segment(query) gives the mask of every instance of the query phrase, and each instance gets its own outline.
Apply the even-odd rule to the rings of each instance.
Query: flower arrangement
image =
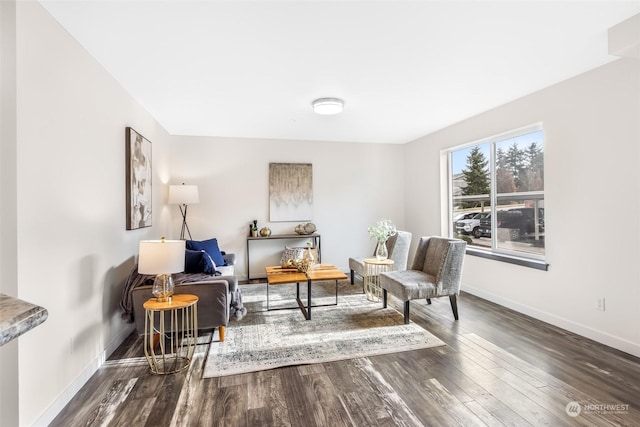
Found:
[[[367,230],[370,236],[376,238],[378,242],[383,243],[390,237],[396,234],[396,227],[394,223],[387,219],[379,219],[374,226],[369,226]]]

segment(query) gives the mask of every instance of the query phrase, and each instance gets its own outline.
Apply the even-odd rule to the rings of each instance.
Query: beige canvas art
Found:
[[[269,168],[270,219],[271,222],[282,221],[308,221],[312,220],[313,214],[313,193],[312,164],[300,163],[270,163]]]

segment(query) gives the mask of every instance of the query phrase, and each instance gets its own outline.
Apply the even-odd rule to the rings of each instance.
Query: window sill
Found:
[[[502,254],[499,254],[467,247],[466,254],[469,255],[508,263],[539,270],[548,271],[549,264],[543,261],[523,258]]]

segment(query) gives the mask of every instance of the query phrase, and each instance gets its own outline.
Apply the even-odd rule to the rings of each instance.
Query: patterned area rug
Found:
[[[211,378],[265,370],[286,366],[319,363],[413,350],[444,345],[442,341],[421,327],[413,323],[404,326],[402,314],[390,307],[383,309],[381,302],[368,301],[357,284],[352,286],[346,281],[340,281],[338,305],[312,308],[312,317],[310,321],[305,320],[295,301],[295,284],[271,286],[269,298],[271,311],[267,311],[266,296],[266,284],[241,285],[244,303],[248,314],[239,322],[235,322],[227,328],[224,342],[212,342],[208,353],[203,377]],[[335,282],[322,282],[313,285],[312,300],[313,305],[335,303]],[[301,295],[306,304],[306,285],[301,287]],[[289,310],[272,310],[277,307],[297,307]]]

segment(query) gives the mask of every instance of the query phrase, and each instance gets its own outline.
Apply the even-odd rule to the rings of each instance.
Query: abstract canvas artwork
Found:
[[[313,214],[313,195],[312,164],[304,163],[270,163],[269,168],[270,221],[274,222],[279,221],[307,221],[312,220]]]
[[[126,230],[132,230],[145,227],[150,227],[152,224],[152,173],[151,150],[151,142],[130,127],[126,127]]]

